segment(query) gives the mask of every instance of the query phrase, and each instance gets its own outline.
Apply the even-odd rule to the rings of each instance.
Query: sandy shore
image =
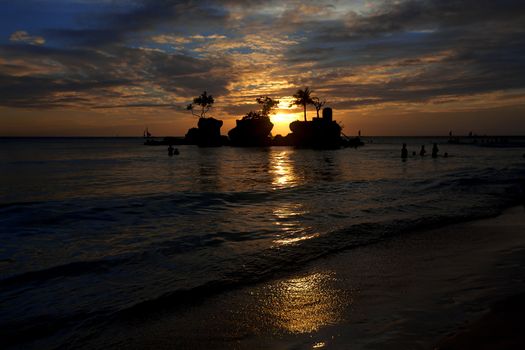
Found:
[[[523,342],[523,322],[519,328],[508,326],[523,318],[523,312],[507,312],[507,310],[523,310],[523,296],[512,299],[505,299],[525,290],[525,208],[516,206],[497,217],[415,233],[408,233],[381,243],[346,251],[334,256],[313,262],[299,271],[241,289],[225,292],[189,305],[116,322],[108,326],[102,334],[72,341],[70,347],[103,348],[138,348],[293,349],[331,348],[340,349],[432,349],[438,346],[443,349],[465,349],[485,342],[491,331],[502,330],[493,336],[491,349],[509,348],[500,344],[518,329],[522,333],[515,342]],[[497,305],[491,313],[487,314],[492,305]],[[500,299],[508,302],[496,304]]]
[[[467,324],[465,328],[439,342],[436,349],[443,350],[476,349],[480,350],[499,349],[514,350],[525,349],[525,292],[505,299],[491,306],[490,311],[478,320]]]

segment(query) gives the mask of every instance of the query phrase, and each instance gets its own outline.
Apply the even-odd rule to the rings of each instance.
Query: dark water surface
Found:
[[[297,150],[285,147],[261,149],[179,147],[180,155],[169,158],[165,147],[144,147],[139,139],[112,138],[90,139],[66,139],[0,139],[0,336],[15,344],[41,337],[50,337],[49,346],[56,346],[66,339],[93,332],[107,320],[124,313],[141,312],[183,302],[196,294],[202,297],[267,278],[277,272],[298,268],[308,261],[345,249],[381,241],[410,230],[491,215],[523,198],[522,187],[525,165],[524,148],[491,148],[446,144],[443,138],[375,138],[363,148],[331,151]],[[411,157],[404,163],[399,159],[401,142],[407,142],[410,154],[424,144],[429,152],[433,141],[440,142],[441,153],[448,152],[449,158]]]

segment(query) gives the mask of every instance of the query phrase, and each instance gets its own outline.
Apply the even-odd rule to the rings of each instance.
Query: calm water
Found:
[[[406,231],[493,214],[523,198],[522,186],[525,165],[524,148],[501,149],[446,144],[444,139],[400,138],[375,138],[363,148],[332,151],[296,150],[292,148],[244,149],[226,147],[215,149],[180,146],[180,156],[168,157],[165,147],[144,147],[139,139],[110,139],[0,139],[0,320],[0,333],[15,342],[35,334],[34,327],[46,326],[41,336],[53,335],[56,342],[101,328],[104,322],[124,312],[139,312],[185,301],[184,296],[204,296],[270,277],[277,272],[298,267],[308,261],[345,249],[373,243]],[[450,158],[410,157],[405,163],[399,159],[401,142],[407,142],[410,154],[424,144],[429,152],[433,141],[440,142],[441,153],[449,152]]]

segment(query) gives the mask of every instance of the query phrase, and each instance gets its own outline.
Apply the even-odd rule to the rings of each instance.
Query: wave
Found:
[[[46,287],[53,286],[65,290],[70,287],[72,294],[95,276],[102,276],[108,281],[120,272],[133,277],[136,291],[109,284],[104,288],[118,288],[110,298],[121,298],[117,300],[103,300],[106,295],[93,295],[81,305],[72,306],[65,312],[51,314],[38,309],[29,314],[16,310],[1,317],[0,328],[6,330],[16,327],[19,331],[9,335],[2,331],[0,335],[7,335],[11,344],[18,344],[36,337],[45,337],[61,329],[82,326],[95,330],[112,320],[133,317],[142,318],[168,309],[181,307],[219,293],[262,281],[298,268],[316,259],[345,250],[376,243],[407,232],[415,232],[459,222],[497,215],[506,207],[524,202],[523,167],[508,169],[485,168],[473,175],[469,170],[455,172],[438,179],[416,181],[399,186],[399,180],[379,180],[383,186],[391,186],[396,191],[381,193],[360,210],[367,213],[360,221],[335,229],[329,229],[287,245],[269,245],[262,249],[223,256],[218,260],[209,262],[218,264],[200,272],[201,278],[188,279],[192,274],[172,264],[170,259],[241,242],[270,239],[278,233],[269,229],[260,229],[247,232],[217,230],[211,233],[185,234],[140,245],[137,250],[102,258],[72,262],[16,274],[0,280],[0,288],[12,298],[20,297],[20,304],[26,291],[46,293]],[[158,215],[169,215],[175,207],[178,213],[195,217],[211,209],[216,210],[235,209],[256,204],[261,206],[293,196],[304,197],[314,191],[314,186],[308,185],[268,193],[255,191],[228,193],[196,193],[158,194],[139,197],[86,201],[83,208],[70,208],[75,201],[31,202],[3,204],[0,208],[0,212],[25,218],[27,226],[44,224],[38,216],[27,220],[28,214],[46,209],[60,214],[45,225],[63,225],[65,221],[78,224],[79,218],[92,220],[107,212],[112,214],[112,220],[118,220],[119,215],[133,215],[133,209],[150,211]],[[320,184],[315,187],[315,191],[323,193],[326,186],[338,186],[343,189],[369,187],[372,183],[364,182]],[[402,191],[413,191],[412,195],[393,201]],[[162,270],[161,282],[152,287],[149,280],[159,281],[158,270]],[[35,333],[36,326],[45,324],[50,327],[40,327],[40,332]]]
[[[19,344],[51,335],[60,330],[78,327],[79,324],[95,333],[109,322],[117,320],[143,319],[153,315],[197,303],[210,296],[263,281],[281,274],[284,274],[319,258],[345,250],[372,244],[402,233],[415,232],[421,229],[428,229],[496,214],[492,208],[465,215],[444,217],[423,217],[416,220],[394,221],[385,224],[371,223],[363,223],[344,230],[335,231],[315,239],[292,246],[267,249],[253,256],[247,257],[237,263],[241,268],[225,271],[220,278],[209,280],[191,287],[173,289],[146,299],[128,303],[126,307],[118,309],[77,310],[68,314],[46,314],[35,317],[29,317],[13,322],[0,322],[0,334],[5,341],[6,346]],[[0,284],[2,288],[21,286],[30,283],[34,288],[36,283],[78,275],[84,273],[108,273],[113,268],[119,267],[125,260],[116,259],[109,261],[97,261],[73,263],[40,271],[35,271],[3,280]]]
[[[139,319],[172,309],[187,306],[219,293],[257,283],[294,270],[314,260],[342,251],[376,243],[398,235],[444,226],[450,224],[496,215],[506,207],[515,204],[514,200],[502,201],[496,209],[493,203],[453,215],[437,216],[425,216],[409,220],[396,220],[380,223],[362,223],[343,229],[330,232],[292,245],[269,248],[252,255],[242,257],[215,278],[187,287],[179,288],[174,286],[160,293],[143,298],[131,299],[124,303],[122,308],[104,308],[88,310],[76,310],[68,314],[47,314],[36,317],[29,317],[13,322],[0,322],[0,329],[12,329],[15,325],[18,332],[6,334],[9,343],[16,344],[29,340],[47,336],[64,327],[72,327],[81,323],[86,327],[96,329],[113,320],[135,318]],[[0,281],[0,288],[21,288],[29,286],[36,289],[40,283],[59,281],[63,278],[85,274],[111,274],[111,269],[119,269],[132,261],[136,263],[145,257],[128,256],[102,260],[77,262],[54,267],[39,271],[32,271]],[[173,249],[177,243],[172,240]],[[172,248],[165,246],[165,252]]]

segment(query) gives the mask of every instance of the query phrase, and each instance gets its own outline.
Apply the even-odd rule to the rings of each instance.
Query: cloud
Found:
[[[9,39],[12,42],[21,42],[33,45],[41,45],[45,44],[45,40],[43,37],[39,36],[33,36],[29,35],[29,33],[25,31],[17,31],[12,33]]]
[[[182,105],[204,90],[220,97],[217,104],[227,115],[244,110],[256,95],[266,94],[276,97],[292,95],[298,87],[311,86],[320,97],[329,99],[334,107],[349,109],[392,104],[439,103],[497,92],[516,93],[525,87],[525,3],[517,0],[488,1],[460,0],[433,0],[367,1],[248,1],[226,0],[189,1],[177,0],[137,0],[117,10],[85,14],[75,26],[43,29],[45,36],[55,47],[32,45],[5,45],[0,48],[1,97],[0,104],[20,107],[41,105],[47,107],[78,106],[85,108],[127,106],[159,106]],[[37,37],[21,31],[13,33],[11,40],[26,42]]]
[[[171,34],[162,34],[160,35],[156,35],[150,38],[152,41],[159,44],[172,44],[176,45],[181,44],[188,44],[194,42],[201,42],[211,40],[217,40],[226,39],[227,37],[223,35],[216,34],[208,35],[199,35],[201,34],[186,36],[182,36]]]
[[[320,88],[339,108],[353,108],[365,105],[377,105],[395,102],[408,104],[441,101],[448,98],[459,99],[499,91],[511,91],[525,88],[525,26],[525,4],[520,1],[487,2],[450,0],[408,0],[395,2],[377,1],[371,9],[360,11],[349,11],[343,16],[331,18],[312,24],[310,19],[294,24],[298,29],[307,26],[309,30],[302,32],[303,40],[290,47],[284,55],[284,61],[291,74],[302,78],[295,81]]]
[[[131,106],[157,105],[161,106],[183,104],[205,89],[213,91],[215,95],[225,94],[227,90],[229,63],[225,60],[218,62],[176,54],[169,54],[162,51],[120,47],[104,51],[88,49],[68,49],[48,48],[40,46],[13,46],[0,46],[0,57],[5,59],[0,61],[0,105],[12,107],[29,108],[61,108],[65,107],[80,108],[93,108],[101,106],[113,106],[126,105]],[[39,72],[34,74],[26,74],[27,67],[31,67],[31,72]]]
[[[228,18],[228,12],[220,6],[214,6],[214,2],[201,2],[173,0],[163,0],[159,1],[149,0],[138,1],[127,11],[120,11],[111,13],[97,14],[91,15],[87,21],[84,17],[83,23],[89,25],[80,28],[50,29],[46,31],[52,37],[77,46],[101,47],[118,44],[124,44],[137,35],[154,30],[165,25],[177,28],[182,31],[205,29],[210,30],[214,27],[222,29]]]

